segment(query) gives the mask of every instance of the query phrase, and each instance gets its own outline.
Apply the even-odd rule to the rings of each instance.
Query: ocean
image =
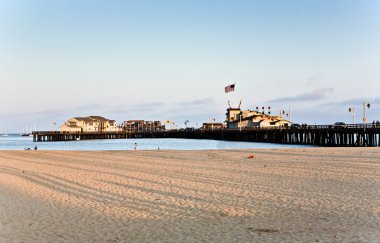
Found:
[[[28,148],[33,149],[35,145],[40,150],[134,150],[135,148],[138,150],[156,150],[160,149],[167,150],[199,150],[222,149],[244,149],[267,148],[285,148],[312,147],[307,145],[293,145],[268,143],[246,142],[225,141],[192,139],[167,139],[163,138],[157,139],[142,138],[138,139],[125,139],[91,140],[70,141],[60,142],[33,142],[33,137],[23,137],[18,134],[10,134],[8,137],[0,136],[0,150],[23,150]]]

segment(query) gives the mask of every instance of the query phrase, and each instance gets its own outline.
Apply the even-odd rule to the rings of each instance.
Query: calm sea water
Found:
[[[211,140],[179,139],[121,139],[99,140],[85,140],[77,141],[55,142],[33,142],[33,137],[22,137],[17,134],[11,134],[7,137],[0,136],[0,150],[24,150],[25,148],[29,148],[33,149],[35,145],[40,150],[134,150],[136,142],[138,150],[155,150],[159,149],[172,150],[197,150],[220,149],[241,149],[264,148],[285,148],[310,147],[312,146],[298,145],[289,145],[266,143],[244,142],[222,141]]]

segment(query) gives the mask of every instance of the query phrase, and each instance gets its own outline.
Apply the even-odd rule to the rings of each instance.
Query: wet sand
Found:
[[[308,148],[302,149],[226,150],[220,151],[54,151],[0,151],[0,242],[18,241],[41,242],[51,241],[60,242],[265,242],[380,242],[380,148]],[[254,158],[247,158],[254,153]]]

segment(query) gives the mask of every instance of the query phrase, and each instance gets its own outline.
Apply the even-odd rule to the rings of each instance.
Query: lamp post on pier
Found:
[[[214,128],[213,130],[213,123],[214,125],[215,118],[211,118],[211,128],[213,132]]]
[[[282,119],[286,114],[286,117],[289,117],[289,122],[290,120],[290,112],[286,112],[285,110],[280,110],[280,115]],[[282,117],[281,115],[282,113]]]
[[[365,132],[366,128],[366,120],[367,122],[366,113],[366,108],[368,109],[372,106],[367,102],[363,102],[363,117],[364,129]]]
[[[185,126],[185,132],[187,132],[187,126],[189,122],[189,120],[187,120],[184,122]]]
[[[355,111],[354,106],[351,107],[350,108],[349,106],[348,111],[353,114],[353,124],[355,124]]]

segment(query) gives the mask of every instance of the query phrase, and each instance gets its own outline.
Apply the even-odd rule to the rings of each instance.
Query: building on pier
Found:
[[[74,117],[66,121],[60,128],[61,132],[115,132],[123,130],[117,124],[115,120],[110,120],[106,118],[99,116],[89,116],[87,117]]]
[[[225,125],[222,123],[211,123],[207,122],[209,123],[203,123],[202,125],[202,129],[205,130],[221,129],[225,128]]]
[[[290,126],[291,122],[283,118],[281,114],[274,116],[269,115],[271,114],[266,114],[257,110],[242,110],[239,108],[231,108],[231,107],[227,109],[226,116],[227,129],[250,128],[259,128],[282,127],[286,127]]]
[[[155,121],[135,120],[127,120],[129,121],[124,121],[124,122],[122,126],[124,131],[130,131],[128,132],[137,131],[161,131],[165,130],[165,126],[160,122],[162,121]]]

